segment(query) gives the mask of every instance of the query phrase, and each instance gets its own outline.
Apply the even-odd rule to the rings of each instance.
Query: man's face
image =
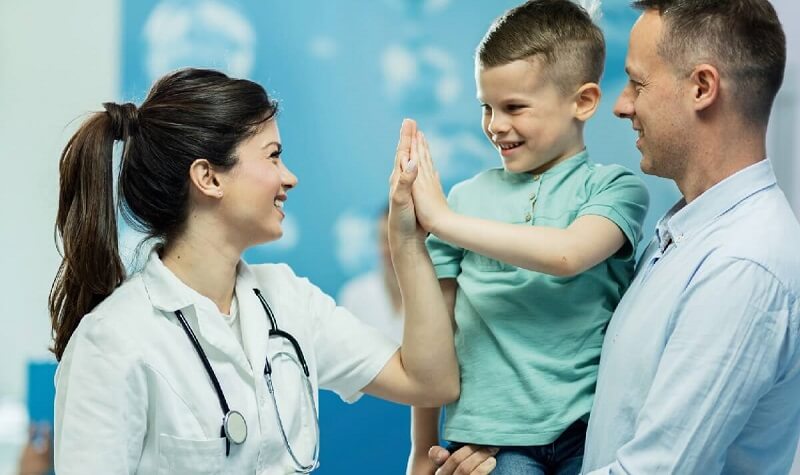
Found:
[[[685,100],[686,83],[677,76],[671,66],[658,52],[658,43],[664,30],[663,20],[656,10],[648,10],[638,19],[631,32],[626,62],[626,70],[629,80],[614,107],[614,112],[618,117],[630,119],[633,127],[638,133],[636,144],[642,155],[641,168],[645,173],[675,180],[683,175],[691,144],[690,125],[691,116]]]

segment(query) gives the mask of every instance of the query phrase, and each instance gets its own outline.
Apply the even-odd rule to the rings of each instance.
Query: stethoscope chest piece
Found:
[[[223,425],[225,435],[230,442],[239,445],[245,442],[247,435],[247,425],[244,417],[239,411],[231,410],[227,412],[224,418]]]

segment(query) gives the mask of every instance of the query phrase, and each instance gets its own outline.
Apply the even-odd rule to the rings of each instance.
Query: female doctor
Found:
[[[317,388],[331,389],[347,400],[355,400],[362,392],[406,404],[435,407],[458,398],[459,382],[450,321],[413,212],[410,185],[416,173],[415,124],[404,121],[391,181],[390,246],[406,309],[403,342],[399,349],[375,330],[363,324],[286,264],[248,265],[239,258],[247,247],[281,238],[285,201],[298,180],[284,164],[276,116],[277,106],[257,84],[208,70],[184,69],[157,80],[141,107],[105,103],[105,110],[89,117],[67,144],[60,161],[60,200],[56,224],[63,243],[63,259],[50,296],[55,353],[59,361],[55,415],[55,468],[58,474],[265,474],[308,473],[317,466],[318,447]],[[133,223],[161,241],[141,271],[127,278],[118,251],[112,172],[112,146],[117,139],[125,143],[118,183],[120,210]]]

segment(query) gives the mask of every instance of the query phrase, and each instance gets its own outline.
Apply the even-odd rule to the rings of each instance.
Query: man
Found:
[[[595,399],[588,430],[583,470],[585,474],[736,473],[781,474],[789,472],[800,429],[800,255],[800,229],[766,159],[766,129],[772,102],[782,82],[785,63],[785,38],[775,11],[767,0],[640,0],[633,5],[644,11],[631,32],[626,68],[630,80],[615,106],[616,115],[630,120],[638,133],[637,148],[642,152],[642,171],[675,181],[684,198],[658,222],[655,237],[639,263],[636,278],[614,314],[605,337]],[[467,473],[490,453],[467,447],[447,461],[439,473]],[[431,457],[441,463],[447,454],[433,447]]]

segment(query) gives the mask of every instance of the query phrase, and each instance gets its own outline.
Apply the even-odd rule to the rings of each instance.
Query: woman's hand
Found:
[[[413,149],[417,146],[416,141],[417,127],[415,121],[405,118],[401,128],[400,139],[398,143],[393,171],[390,180],[390,210],[388,219],[390,243],[400,244],[415,240],[424,242],[425,234],[423,229],[418,225],[412,193],[412,185],[419,171],[417,152]]]

